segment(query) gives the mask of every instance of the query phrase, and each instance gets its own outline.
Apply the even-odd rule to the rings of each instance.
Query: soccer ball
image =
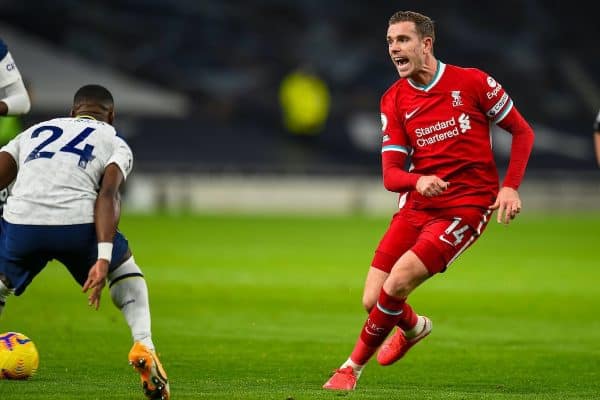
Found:
[[[0,334],[0,379],[26,379],[32,376],[36,371],[39,365],[39,357],[37,349],[33,341],[25,335],[15,332],[7,332]]]

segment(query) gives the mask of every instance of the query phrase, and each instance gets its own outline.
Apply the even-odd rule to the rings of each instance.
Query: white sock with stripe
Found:
[[[120,309],[128,325],[129,325],[134,342],[139,341],[154,352],[154,345],[151,338],[151,319],[149,306],[148,291],[146,283],[142,273],[132,256],[108,276],[109,281],[111,298],[116,307]]]

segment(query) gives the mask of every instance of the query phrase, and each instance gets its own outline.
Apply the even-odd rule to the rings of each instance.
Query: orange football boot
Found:
[[[170,396],[170,391],[167,376],[156,354],[140,342],[135,342],[128,355],[129,362],[140,375],[144,393],[148,399],[157,400],[169,400]]]

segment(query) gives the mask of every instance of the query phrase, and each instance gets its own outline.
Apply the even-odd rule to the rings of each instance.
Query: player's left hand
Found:
[[[518,192],[514,189],[509,187],[502,187],[499,192],[495,202],[492,206],[488,207],[492,210],[498,210],[497,215],[497,222],[507,224],[520,213],[522,205]]]
[[[99,308],[102,289],[104,288],[109,266],[109,262],[104,259],[98,259],[96,263],[91,268],[88,275],[88,278],[84,284],[82,290],[85,294],[89,289],[93,289],[88,298],[89,304],[92,307],[97,310]]]

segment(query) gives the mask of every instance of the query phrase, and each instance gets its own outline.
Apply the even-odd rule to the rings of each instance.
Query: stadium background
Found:
[[[541,1],[509,1],[484,7],[479,1],[431,2],[395,5],[385,1],[358,2],[281,1],[267,0],[246,2],[205,0],[200,2],[184,1],[87,1],[84,6],[72,1],[3,3],[0,15],[1,31],[33,92],[33,108],[27,122],[68,111],[73,90],[90,81],[105,84],[114,92],[117,104],[117,127],[130,143],[136,155],[136,167],[125,197],[129,210],[188,209],[199,211],[381,211],[386,213],[395,198],[382,192],[379,175],[379,96],[397,77],[388,59],[384,40],[387,19],[399,7],[415,7],[433,17],[437,24],[436,55],[445,62],[478,67],[491,73],[509,91],[520,110],[532,124],[537,136],[523,191],[526,207],[543,208],[598,207],[598,174],[595,167],[591,135],[593,120],[600,105],[600,59],[589,54],[600,38],[598,25],[586,8]],[[306,134],[295,134],[284,125],[279,93],[283,79],[297,69],[312,72],[328,89],[329,99],[324,125]],[[496,133],[494,143],[500,168],[505,168],[511,137]]]
[[[411,296],[411,303],[435,322],[433,334],[394,367],[368,366],[352,399],[596,399],[600,397],[599,361],[598,228],[600,224],[600,187],[592,149],[591,126],[600,105],[600,60],[593,52],[600,38],[596,15],[574,2],[559,5],[550,1],[431,1],[423,2],[353,1],[191,1],[40,1],[0,2],[0,35],[8,44],[34,96],[32,112],[22,119],[25,124],[68,112],[74,90],[93,81],[111,88],[117,102],[117,127],[135,151],[134,173],[127,183],[121,229],[126,233],[149,286],[154,336],[176,399],[339,399],[320,387],[352,347],[365,316],[360,301],[367,265],[396,205],[396,196],[382,188],[379,161],[379,96],[396,78],[384,41],[388,17],[399,8],[415,8],[437,20],[436,56],[449,63],[481,67],[501,82],[537,132],[536,143],[523,187],[524,212],[507,228],[491,222],[485,235],[444,275],[430,281]],[[64,269],[54,265],[43,271],[22,297],[9,299],[0,322],[0,329],[22,331],[34,339],[41,354],[40,370],[31,382],[0,382],[0,399],[141,399],[138,381],[124,360],[130,345],[129,333],[106,293],[99,313],[87,311],[86,299]],[[328,87],[330,100],[326,122],[318,134],[292,134],[282,122],[279,94],[281,81],[299,66],[315,72]],[[509,148],[508,136],[496,131],[494,145],[500,166],[504,168]]]

